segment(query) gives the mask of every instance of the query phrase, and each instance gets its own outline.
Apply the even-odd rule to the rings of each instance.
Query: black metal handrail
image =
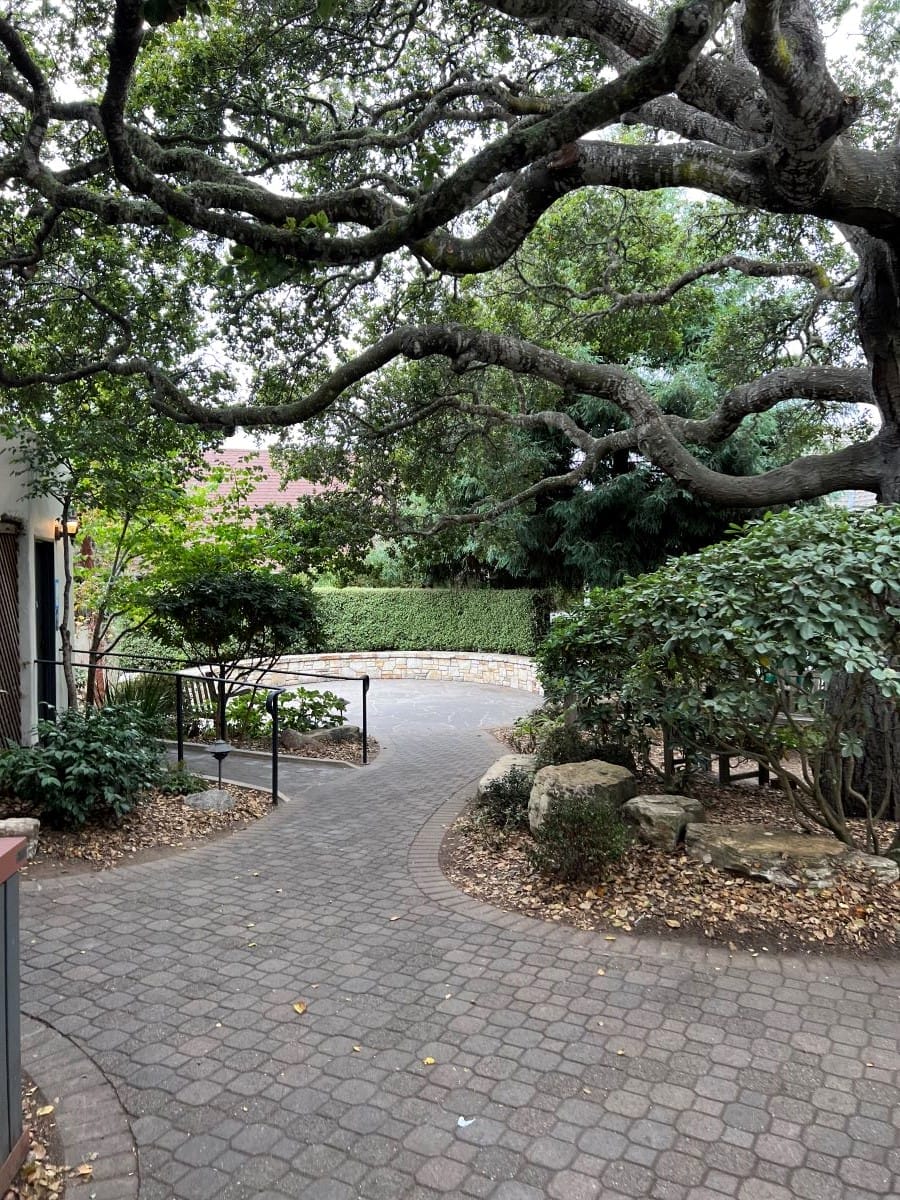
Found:
[[[252,683],[224,675],[198,675],[196,666],[175,671],[156,668],[134,667],[117,667],[112,668],[123,673],[173,678],[175,682],[176,732],[177,759],[179,766],[184,766],[184,679],[199,679],[217,686],[219,732],[222,739],[226,739],[225,714],[226,686],[237,682],[244,691],[263,691],[267,693],[265,707],[272,720],[272,804],[278,804],[278,780],[279,754],[278,737],[279,725],[278,702],[282,693],[291,689],[260,682]],[[370,683],[369,675],[347,677],[330,674],[295,672],[271,668],[261,674],[277,674],[347,682],[359,682],[362,687],[362,714],[361,733],[363,766],[368,764],[368,734],[367,699]],[[63,660],[35,658],[34,665],[63,665]],[[103,666],[95,661],[87,663],[73,662],[73,666],[80,669]],[[153,656],[112,654],[108,657],[149,659]],[[74,652],[83,656],[89,652]]]

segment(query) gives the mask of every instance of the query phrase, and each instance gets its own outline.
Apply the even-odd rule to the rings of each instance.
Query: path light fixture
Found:
[[[60,519],[56,520],[54,526],[54,536],[55,540],[61,540],[65,534],[70,540],[74,540],[78,533],[80,525],[79,517],[75,516],[71,516],[64,522]]]
[[[216,759],[218,766],[218,787],[221,791],[222,785],[222,765],[224,760],[231,751],[232,747],[225,740],[217,740],[205,749]]]

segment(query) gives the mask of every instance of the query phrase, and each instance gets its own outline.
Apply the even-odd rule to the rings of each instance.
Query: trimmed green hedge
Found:
[[[478,651],[532,655],[548,630],[550,594],[535,590],[474,590],[387,588],[316,589],[317,612],[321,626],[322,648],[327,652],[395,650]]]

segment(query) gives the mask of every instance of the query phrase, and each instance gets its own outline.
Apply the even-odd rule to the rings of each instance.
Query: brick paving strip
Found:
[[[367,771],[307,770],[281,778],[291,801],[251,828],[181,855],[100,874],[56,878],[23,886],[23,997],[25,1009],[80,1055],[73,1063],[47,1049],[42,1090],[63,1097],[74,1085],[78,1114],[117,1095],[138,1150],[139,1200],[437,1200],[438,1196],[498,1200],[597,1200],[621,1196],[674,1200],[863,1200],[900,1195],[900,964],[821,957],[752,957],[680,943],[585,933],[493,909],[457,892],[436,867],[440,837],[483,768],[502,751],[482,729],[527,710],[533,698],[489,686],[373,684],[373,731],[386,749]],[[86,1083],[79,1073],[86,1054],[99,1074]],[[107,1152],[98,1132],[96,1178]]]

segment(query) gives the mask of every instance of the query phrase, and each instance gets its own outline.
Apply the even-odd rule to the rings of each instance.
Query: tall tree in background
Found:
[[[347,538],[368,532],[388,541],[374,561],[385,581],[526,583],[570,588],[617,582],[624,574],[653,569],[670,555],[697,550],[753,511],[710,503],[683,488],[638,451],[626,446],[596,464],[590,477],[542,491],[546,478],[571,477],[584,453],[557,428],[518,428],[493,414],[554,407],[596,438],[627,428],[627,418],[607,400],[576,393],[556,394],[542,382],[493,372],[456,373],[431,359],[389,368],[352,403],[338,404],[306,427],[301,445],[282,449],[281,464],[298,477],[343,481],[344,489],[312,505],[322,514],[346,513]],[[500,271],[455,281],[416,279],[369,314],[376,331],[401,303],[423,322],[448,321],[503,333],[513,328],[541,338],[576,360],[614,360],[634,371],[664,413],[681,420],[704,420],[715,408],[717,393],[738,381],[748,362],[791,368],[801,353],[821,353],[827,333],[829,354],[839,356],[848,349],[847,306],[818,303],[807,287],[739,274],[712,289],[702,278],[666,297],[653,290],[653,279],[703,267],[717,247],[721,261],[750,262],[740,251],[750,245],[773,253],[775,239],[804,237],[801,230],[736,219],[723,206],[618,192],[573,194],[543,217],[526,246]],[[802,452],[822,451],[871,434],[857,414],[795,403],[749,417],[726,442],[695,451],[706,466],[733,476],[755,474],[785,464]],[[850,278],[853,268],[840,245],[820,247],[830,272]],[[512,508],[504,499],[537,485],[537,492]],[[429,423],[416,422],[424,397],[434,409]],[[461,403],[484,414],[479,422],[458,410]]]

